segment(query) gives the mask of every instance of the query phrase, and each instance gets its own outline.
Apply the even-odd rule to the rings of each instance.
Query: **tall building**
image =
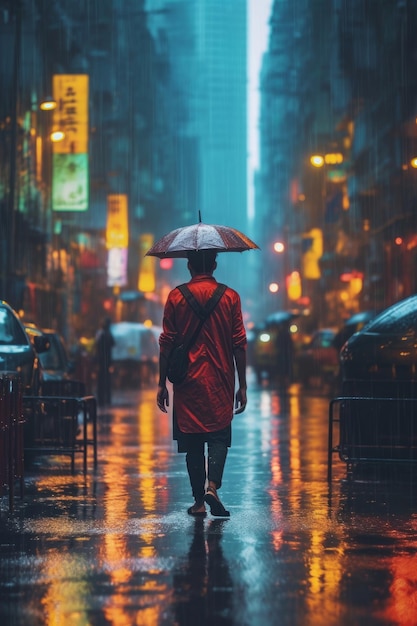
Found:
[[[238,0],[232,3],[226,3],[221,0],[213,0],[209,2],[197,3],[197,21],[196,25],[198,38],[200,110],[196,112],[197,127],[201,140],[201,206],[204,218],[208,221],[223,223],[225,220],[243,230],[246,226],[246,182],[245,178],[247,149],[246,142],[246,0]]]
[[[270,45],[264,61],[262,85],[261,140],[261,165],[257,180],[257,196],[263,217],[261,242],[266,244],[286,229],[289,246],[281,272],[283,285],[297,270],[301,287],[291,299],[288,288],[283,301],[294,306],[308,306],[312,325],[335,325],[359,310],[380,309],[416,291],[417,244],[416,225],[416,171],[414,158],[417,153],[416,122],[417,83],[415,74],[417,9],[414,2],[391,0],[325,0],[293,2],[289,0],[275,0],[272,13]],[[321,166],[313,168],[311,160],[313,156],[321,156]]]
[[[120,312],[121,290],[137,292],[146,242],[142,235],[162,236],[167,230],[197,222],[200,214],[204,222],[228,224],[246,232],[247,147],[246,114],[247,35],[246,0],[198,0],[54,0],[0,0],[0,49],[4,52],[0,65],[0,186],[0,213],[6,226],[0,235],[3,264],[0,279],[1,297],[14,290],[9,299],[19,308],[28,300],[32,318],[45,320],[44,310],[63,310],[58,326],[95,324],[102,309]],[[88,76],[88,200],[82,209],[57,208],[52,201],[55,181],[50,133],[58,118],[38,108],[43,96],[52,94],[55,75]],[[106,233],[108,198],[117,195],[128,208],[127,245],[116,256],[122,269],[113,283],[109,278]],[[248,285],[245,255],[223,255],[219,263],[218,278],[244,292]],[[159,279],[153,301],[163,300],[165,290],[188,277],[185,262],[175,261],[172,269],[157,269]],[[59,306],[47,304],[56,300],[63,303]],[[28,285],[34,295],[27,299]]]
[[[203,222],[226,224],[245,231],[247,227],[247,101],[247,0],[227,2],[220,0],[207,0],[199,2],[192,0],[173,1],[147,2],[149,28],[157,43],[166,42],[169,52],[172,87],[170,112],[176,124],[173,167],[176,173],[172,197],[177,227],[198,222],[200,210]],[[247,283],[244,258],[238,254],[220,258],[218,276],[244,291]],[[167,221],[161,219],[159,235],[165,231]]]

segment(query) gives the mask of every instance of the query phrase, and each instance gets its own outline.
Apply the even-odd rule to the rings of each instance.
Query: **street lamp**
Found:
[[[65,136],[65,133],[61,130],[54,130],[56,131],[52,131],[50,135],[50,138],[53,143],[56,143],[64,140]]]
[[[57,103],[53,98],[52,96],[47,96],[39,103],[39,108],[44,111],[50,111],[56,109],[57,105]]]
[[[325,165],[338,165],[343,163],[343,154],[338,152],[334,153],[327,153],[323,155],[319,154],[315,154],[310,157],[310,163],[315,167],[319,168]]]
[[[284,252],[285,250],[285,245],[283,242],[279,241],[278,241],[274,243],[273,247],[275,252],[279,254]]]
[[[275,253],[282,256],[283,261],[280,279],[280,283],[282,284],[283,288],[282,292],[284,300],[284,307],[286,308],[288,305],[288,293],[286,284],[289,271],[288,263],[289,264],[287,244],[288,235],[286,227],[284,236],[282,240],[280,239],[273,243],[273,249]],[[279,287],[279,283],[271,283],[269,289],[271,293],[276,293],[280,290]],[[274,290],[271,288],[274,284],[278,287]]]
[[[319,168],[324,166],[324,157],[321,155],[312,155],[310,158],[310,163],[315,167]]]

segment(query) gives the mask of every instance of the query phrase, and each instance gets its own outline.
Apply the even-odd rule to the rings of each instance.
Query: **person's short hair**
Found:
[[[210,273],[214,270],[217,254],[216,250],[203,250],[199,251],[189,251],[187,254],[188,261],[191,266],[196,273]]]

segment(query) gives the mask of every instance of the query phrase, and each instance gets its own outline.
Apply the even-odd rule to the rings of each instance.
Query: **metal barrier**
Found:
[[[331,399],[329,406],[328,446],[328,481],[332,480],[332,469],[333,455],[338,454],[340,460],[345,462],[350,473],[355,465],[361,463],[417,463],[417,398],[396,396],[392,397],[354,396],[347,395]],[[335,425],[338,426],[339,442],[334,446],[335,432]]]
[[[14,505],[14,489],[15,481],[19,479],[20,489],[20,496],[23,497],[24,485],[24,462],[23,439],[23,429],[24,425],[22,401],[22,383],[18,377],[10,375],[0,377],[0,490],[3,495],[4,486],[8,488],[9,500],[9,509],[13,511]]]
[[[87,472],[87,455],[89,446],[93,447],[93,467],[97,469],[97,409],[95,396],[84,396],[85,387],[80,381],[51,381],[43,385],[43,392],[48,395],[36,396],[23,396],[23,403],[25,418],[25,435],[24,450],[27,455],[66,455],[71,457],[71,472],[75,470],[75,456],[78,452],[83,454],[83,471]],[[92,432],[89,437],[89,424]],[[78,422],[81,415],[81,424]]]

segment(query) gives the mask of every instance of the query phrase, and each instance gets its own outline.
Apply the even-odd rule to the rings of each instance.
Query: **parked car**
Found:
[[[161,329],[150,328],[141,323],[129,322],[112,323],[111,330],[115,343],[112,351],[113,369],[113,380],[116,387],[128,387],[148,385],[155,382],[158,373],[159,351],[158,339]]]
[[[74,373],[74,364],[69,358],[65,342],[62,336],[53,329],[43,328],[42,331],[49,341],[50,343],[50,349],[40,355],[44,376],[44,380],[60,380],[72,378]]]
[[[319,384],[327,384],[333,386],[336,384],[339,366],[338,351],[334,345],[334,341],[338,330],[334,328],[320,328],[313,332],[309,341],[300,348],[297,354],[296,362],[298,379],[304,386],[309,386],[314,383]]]
[[[52,329],[45,329],[37,327],[35,324],[25,324],[25,330],[32,342],[38,337],[45,337],[50,347],[45,351],[39,354],[40,368],[40,380],[42,394],[49,395],[50,390],[58,388],[55,384],[64,381],[71,380],[74,376],[74,367],[73,363],[69,358],[65,343],[63,337],[56,331]]]
[[[403,388],[408,387],[407,396],[417,387],[417,296],[413,295],[389,307],[380,313],[360,331],[352,335],[345,344],[340,354],[340,360],[342,383],[345,389],[350,381],[356,381],[355,386],[357,392],[359,387],[359,381],[363,381],[367,388],[377,385],[379,394],[392,393],[393,387],[392,383],[400,384]]]
[[[284,324],[278,325],[269,325],[265,324],[257,327],[249,338],[248,347],[248,365],[252,366],[258,383],[261,384],[264,379],[270,382],[278,382],[278,378],[291,378],[293,354],[292,340],[288,329],[288,325]]]
[[[264,377],[269,379],[274,376],[277,358],[274,339],[275,337],[275,333],[273,329],[270,329],[264,324],[254,328],[253,335],[249,338],[251,339],[250,358],[258,383],[261,383]]]
[[[299,315],[288,311],[277,311],[267,317],[263,323],[256,326],[247,334],[248,342],[248,363],[254,370],[258,383],[262,382],[264,378],[274,382],[285,381],[287,385],[292,377],[294,350],[293,340],[290,330],[291,324]]]
[[[22,381],[25,395],[38,395],[41,381],[41,373],[40,354],[44,353],[49,347],[49,343],[46,337],[42,336],[36,337],[31,341],[17,313],[5,301],[0,301],[0,373],[15,374],[19,375]]]

